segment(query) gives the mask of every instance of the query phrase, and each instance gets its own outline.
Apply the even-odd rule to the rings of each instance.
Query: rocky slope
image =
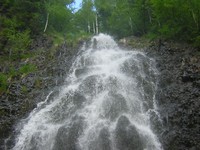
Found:
[[[9,149],[13,144],[13,139],[16,134],[14,128],[19,120],[26,117],[30,111],[36,107],[37,103],[45,99],[49,92],[53,90],[56,91],[58,86],[62,85],[71,65],[73,58],[78,51],[78,47],[82,44],[81,40],[77,46],[73,47],[67,43],[64,43],[57,47],[53,46],[52,40],[47,37],[40,37],[32,46],[31,50],[39,53],[33,57],[27,59],[16,63],[17,69],[20,65],[28,63],[34,64],[37,68],[37,72],[30,73],[24,76],[18,77],[9,85],[8,92],[0,95],[0,149]],[[4,69],[6,66],[1,65],[0,68]]]
[[[200,49],[199,49],[187,44],[162,41],[156,41],[152,42],[144,41],[138,38],[128,38],[125,43],[132,47],[143,47],[148,55],[156,60],[157,68],[159,72],[158,85],[158,90],[156,96],[157,103],[161,121],[161,123],[157,124],[156,131],[159,136],[161,142],[163,146],[164,150],[196,150],[200,149],[200,110],[199,112],[200,104]],[[154,116],[153,115],[152,120],[154,123],[159,119]]]
[[[150,46],[148,50],[148,54],[156,59],[157,63],[157,67],[160,73],[159,78],[158,89],[156,97],[158,104],[160,114],[163,121],[164,132],[160,136],[164,149],[169,150],[195,150],[200,149],[200,111],[199,112],[200,104],[200,50],[189,45],[185,44],[179,44],[171,42],[163,42],[159,46],[155,42]]]

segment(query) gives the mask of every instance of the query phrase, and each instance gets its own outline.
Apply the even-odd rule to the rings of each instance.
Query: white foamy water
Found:
[[[156,79],[157,73],[154,61],[146,56],[145,54],[139,51],[128,51],[120,49],[112,38],[107,35],[101,34],[92,38],[90,47],[83,47],[80,51],[71,68],[70,74],[66,79],[66,85],[62,86],[59,94],[50,101],[47,100],[51,94],[50,92],[46,100],[38,104],[38,107],[30,113],[29,117],[21,125],[20,132],[16,139],[16,143],[13,150],[158,150],[162,149],[157,137],[152,130],[151,126],[149,113],[151,110],[155,111],[155,104],[154,100],[156,89]]]

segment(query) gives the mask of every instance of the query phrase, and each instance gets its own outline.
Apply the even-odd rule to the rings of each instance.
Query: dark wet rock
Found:
[[[101,129],[99,136],[99,141],[98,139],[99,142],[98,147],[102,149],[100,150],[111,150],[112,148],[111,147],[110,134],[107,128],[102,128],[104,129]]]
[[[75,92],[73,98],[73,103],[78,107],[80,107],[85,101],[86,103],[86,98],[81,94],[77,92]]]
[[[112,120],[115,120],[121,113],[125,113],[128,109],[125,98],[120,94],[112,92],[109,92],[107,96],[104,98],[107,99],[103,102],[102,106],[103,104],[102,108],[104,109],[103,116],[104,117],[108,118]]]
[[[78,150],[77,141],[78,143],[78,138],[81,134],[83,129],[83,122],[82,118],[78,117],[78,118],[75,119],[77,120],[73,120],[73,122],[70,127],[66,127],[64,126],[59,129],[57,135],[55,139],[56,139],[53,149],[54,150]]]
[[[85,68],[79,68],[81,69],[76,69],[75,71],[75,75],[77,78],[86,73],[87,73],[88,70]]]
[[[77,68],[75,71],[75,75],[77,78],[88,74],[92,71],[100,69],[97,67],[84,67],[82,68]]]
[[[82,82],[79,87],[80,94],[81,93],[85,95],[94,96],[95,96],[95,95],[103,90],[102,80],[100,75],[90,75],[92,76],[88,76],[86,79],[85,78]]]
[[[134,77],[138,74],[140,66],[139,68],[138,64],[139,65],[137,61],[133,59],[125,61],[123,65],[122,65],[120,69],[121,69],[121,71],[130,76]]]
[[[108,89],[111,89],[113,93],[114,92],[118,90],[117,89],[121,87],[121,84],[116,76],[110,76],[106,81],[106,85],[104,86]]]
[[[165,150],[193,150],[200,149],[200,133],[199,135],[200,127],[200,115],[199,111],[200,103],[200,90],[199,85],[200,75],[200,54],[199,49],[193,47],[186,44],[180,44],[169,42],[165,42],[160,48],[160,50],[157,50],[157,45],[155,42],[147,51],[150,56],[155,58],[157,63],[157,68],[159,71],[159,75],[158,88],[156,96],[159,114],[162,121],[162,130],[156,124],[158,119],[152,114],[151,118],[154,125],[152,127],[159,136],[159,138]]]
[[[101,129],[98,136],[93,139],[92,138],[92,142],[91,140],[88,147],[89,150],[110,150],[112,149],[111,145],[112,147],[111,143],[109,130],[105,127]]]
[[[131,124],[127,117],[123,116],[121,116],[118,121],[117,124],[116,130],[115,131],[115,135],[116,145],[119,150],[143,150],[144,148],[142,142],[142,141],[136,128],[133,124],[132,126]]]
[[[200,74],[194,73],[184,73],[182,76],[182,81],[185,82],[192,82],[196,80],[200,80]]]

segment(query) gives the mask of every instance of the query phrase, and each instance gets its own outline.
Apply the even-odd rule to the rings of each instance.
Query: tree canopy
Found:
[[[199,43],[200,39],[200,0],[83,0],[81,7],[78,11],[74,12],[73,4],[74,0],[46,0],[42,1],[38,0],[2,0],[0,7],[0,44],[1,52],[10,52],[4,48],[7,44],[16,46],[15,40],[19,37],[27,38],[27,40],[34,38],[37,35],[43,34],[43,30],[47,34],[56,32],[65,35],[71,35],[83,33],[88,34],[96,33],[97,27],[102,32],[108,33],[120,38],[121,37],[134,35],[138,36],[149,35],[152,37],[176,39]],[[24,49],[27,47],[25,44]]]
[[[200,36],[200,31],[199,27],[200,19],[200,0],[105,0],[107,1],[101,0],[94,0],[94,2],[99,19],[100,28],[101,31],[113,34],[119,37],[134,35],[138,36],[145,35],[149,35],[160,38],[172,39],[196,42],[199,42]]]

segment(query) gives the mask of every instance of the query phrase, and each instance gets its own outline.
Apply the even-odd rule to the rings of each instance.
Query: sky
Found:
[[[82,4],[82,0],[75,0],[75,6],[74,4],[75,8],[79,9],[80,7],[81,2]]]

